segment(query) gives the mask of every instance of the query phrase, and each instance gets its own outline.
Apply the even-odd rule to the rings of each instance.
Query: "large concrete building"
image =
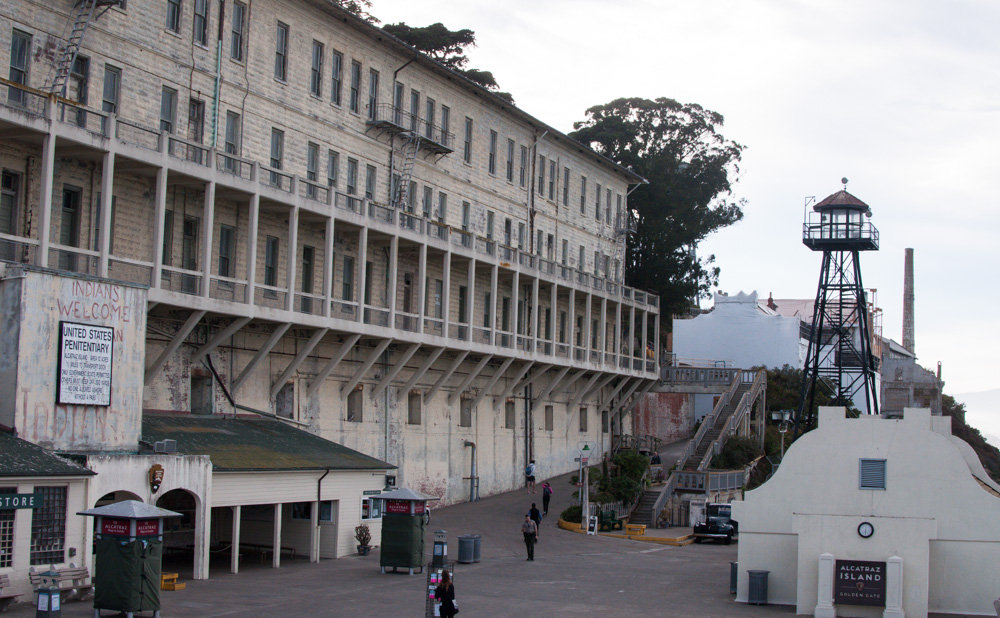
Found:
[[[72,408],[80,428],[106,427],[114,414],[187,413],[194,415],[272,414],[395,468],[396,482],[454,503],[477,491],[487,495],[520,485],[527,461],[534,459],[542,476],[569,471],[582,440],[604,453],[626,426],[629,409],[657,379],[657,359],[646,354],[659,329],[658,297],[623,285],[623,257],[630,227],[627,191],[644,180],[326,0],[25,1],[0,5],[0,64],[9,67],[0,97],[0,259],[83,278],[58,298],[65,320],[100,325],[128,319],[142,341],[126,361],[143,367],[126,398]],[[87,430],[59,443],[93,456],[110,446]],[[109,279],[130,290],[144,288],[139,307],[101,296]],[[33,409],[68,415],[48,390]],[[113,431],[115,451],[127,455],[138,446]]]

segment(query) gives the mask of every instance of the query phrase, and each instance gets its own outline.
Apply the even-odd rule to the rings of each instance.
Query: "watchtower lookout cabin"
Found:
[[[870,414],[878,414],[877,391],[875,377],[878,367],[878,358],[872,351],[871,311],[863,288],[859,257],[861,251],[879,250],[879,232],[869,220],[872,208],[846,190],[847,179],[843,179],[844,189],[820,201],[806,214],[803,226],[803,243],[813,251],[823,251],[823,258],[814,309],[799,406],[796,418],[796,432],[800,431],[800,423],[811,424],[817,387],[827,389],[834,401],[829,405],[853,405]]]

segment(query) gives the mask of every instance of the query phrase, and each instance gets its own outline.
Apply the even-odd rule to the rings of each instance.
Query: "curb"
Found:
[[[616,538],[670,546],[684,546],[694,543],[694,536],[690,534],[678,537],[657,537],[641,535],[634,535],[607,533],[597,533],[603,537]],[[582,524],[567,522],[559,517],[557,524],[559,528],[579,534],[585,534]]]

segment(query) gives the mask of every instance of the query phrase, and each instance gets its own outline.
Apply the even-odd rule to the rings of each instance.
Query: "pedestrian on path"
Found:
[[[535,522],[536,526],[536,543],[538,538],[538,532],[540,532],[540,528],[542,521],[542,515],[538,508],[537,509],[536,503],[532,503],[529,513],[530,518]]]
[[[525,472],[526,480],[526,484],[528,489],[528,493],[535,493],[535,476],[536,468],[534,460],[531,460],[526,468]]]
[[[524,522],[521,529],[527,550],[527,561],[534,561],[534,546],[537,539],[537,524],[531,519],[530,515],[526,514]]]
[[[551,497],[553,490],[550,484],[547,481],[542,483],[543,501],[543,509],[542,507],[543,516],[547,516]]]
[[[440,583],[435,590],[435,597],[440,603],[440,616],[443,618],[453,618],[457,612],[455,601],[455,590],[449,573],[446,569],[442,571],[442,578]]]

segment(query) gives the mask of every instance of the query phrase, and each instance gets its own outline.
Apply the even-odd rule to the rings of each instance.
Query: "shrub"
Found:
[[[367,546],[371,540],[371,533],[368,524],[361,524],[355,527],[355,537],[359,545]]]
[[[569,523],[582,523],[582,507],[578,503],[577,505],[573,505],[565,509],[560,515],[561,519]]]

